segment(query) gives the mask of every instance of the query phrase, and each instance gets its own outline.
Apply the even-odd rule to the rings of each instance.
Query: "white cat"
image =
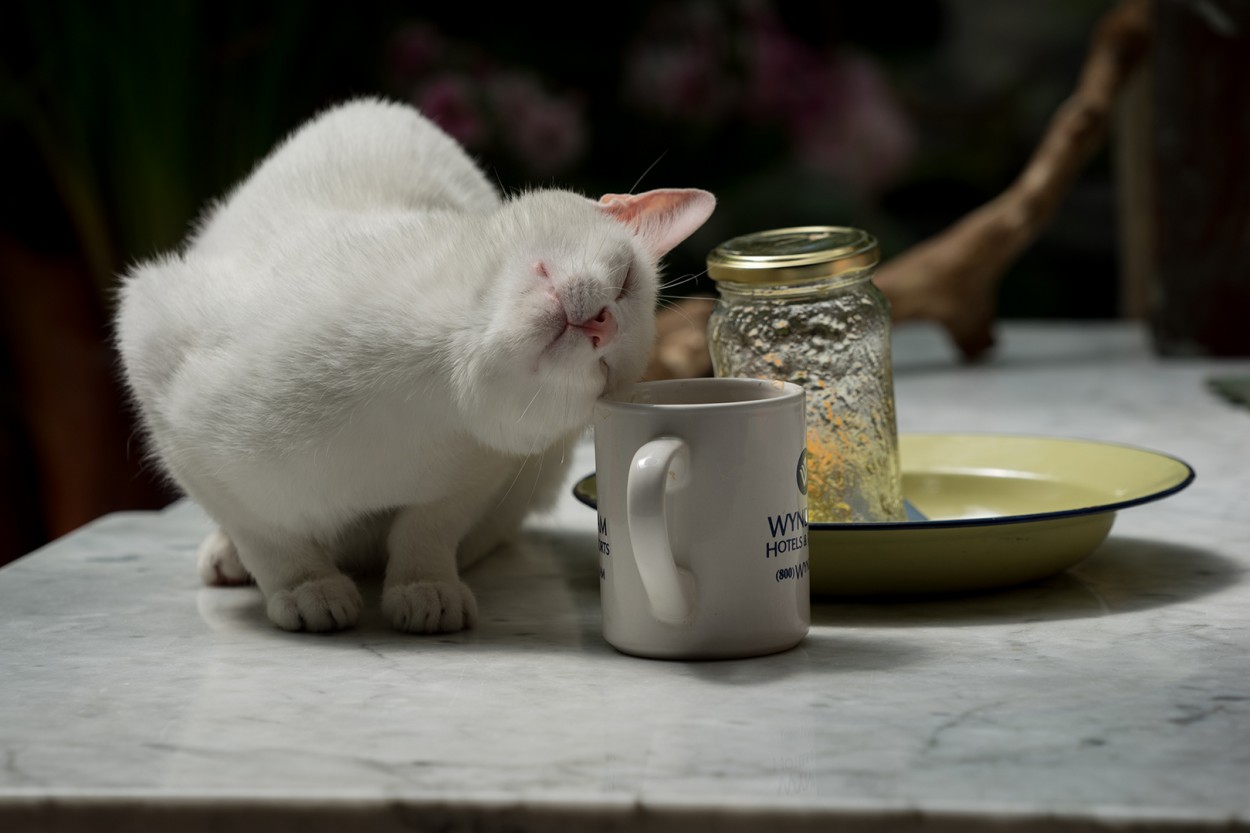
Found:
[[[598,202],[563,190],[535,190],[504,201],[459,146],[411,107],[364,98],[330,109],[290,136],[206,218],[181,251],[139,264],[124,277],[116,329],[125,375],[156,456],[176,481],[221,527],[200,545],[199,572],[209,585],[255,580],[265,597],[268,616],[283,629],[320,631],[348,627],[358,619],[362,598],[347,572],[385,566],[382,608],[396,629],[415,632],[455,631],[473,624],[477,603],[457,571],[514,533],[528,508],[554,497],[568,447],[587,423],[596,397],[639,378],[654,338],[658,260],[705,221],[716,205],[712,194],[687,188],[605,196]]]

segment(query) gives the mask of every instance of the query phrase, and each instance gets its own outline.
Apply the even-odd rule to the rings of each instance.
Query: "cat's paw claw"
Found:
[[[383,594],[383,611],[396,630],[414,633],[434,633],[459,631],[474,626],[477,616],[477,604],[472,592],[463,582],[419,581],[386,588]]]
[[[247,584],[251,581],[251,576],[241,562],[234,544],[228,536],[220,530],[215,530],[202,541],[197,551],[197,570],[204,584],[210,586],[235,586]]]
[[[288,590],[281,590],[274,593],[267,599],[267,612],[271,620],[281,628],[291,631],[329,631],[345,629],[355,624],[359,617],[362,605],[360,593],[352,580],[345,575],[333,575],[308,580]]]

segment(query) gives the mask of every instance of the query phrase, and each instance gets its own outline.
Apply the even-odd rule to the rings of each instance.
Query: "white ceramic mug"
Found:
[[[596,403],[594,421],[603,636],[623,653],[660,658],[707,659],[761,655],[791,648],[803,639],[811,626],[808,566],[804,390],[789,382],[727,378],[705,378],[644,383]]]

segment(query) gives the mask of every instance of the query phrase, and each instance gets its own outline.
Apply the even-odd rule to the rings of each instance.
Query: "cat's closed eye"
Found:
[[[617,301],[630,295],[637,283],[637,278],[635,274],[637,265],[633,258],[630,259],[614,270],[616,278],[619,282],[618,287],[618,293],[616,297]]]

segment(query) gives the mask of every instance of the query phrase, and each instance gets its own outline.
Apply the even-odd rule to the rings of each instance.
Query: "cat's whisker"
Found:
[[[540,437],[536,436],[524,457],[522,463],[512,481],[496,505],[497,510],[503,503],[515,486],[529,461],[533,455],[540,441]],[[518,418],[518,422],[522,421],[529,409],[542,393],[552,373],[552,369],[549,365],[544,371],[534,395]],[[540,459],[539,475],[541,475],[541,457]],[[534,483],[537,484],[537,475]]]
[[[700,272],[688,274],[672,280],[661,283],[657,288],[660,290],[670,289],[683,284],[696,281],[701,277],[707,274],[707,269]]]
[[[530,453],[527,453],[522,460],[522,462],[508,487],[500,497],[495,506],[496,512],[501,507],[515,486],[528,463],[532,455],[533,447],[531,447]]]
[[[676,313],[686,320],[691,327],[699,328],[696,323],[687,313],[674,303],[665,299],[658,299],[657,304],[664,308]]]
[[[532,507],[534,495],[538,484],[541,479],[545,453],[539,456],[539,461],[538,470],[533,479],[530,492],[526,502],[527,508]]]
[[[600,238],[599,246],[596,250],[593,260],[597,260],[602,251],[604,247],[608,242],[608,236],[605,232]]]
[[[518,417],[517,422],[523,421],[529,409],[533,404],[541,393],[545,385],[546,379],[544,378],[541,382],[533,397],[531,399]]]
[[[670,306],[674,305],[678,305],[682,302],[687,301],[694,300],[693,296],[678,296],[659,293],[656,297],[657,303],[662,303]],[[704,298],[704,300],[715,300],[710,298]]]
[[[501,506],[510,494],[531,459],[541,440],[541,437],[536,436],[530,446],[523,458],[522,463],[508,487],[500,498],[496,505],[496,511]],[[535,476],[535,486],[541,473],[542,459],[542,455],[539,456],[539,472]],[[532,485],[530,500],[532,501],[533,487]]]
[[[658,156],[655,161],[650,164],[644,171],[630,189],[628,193],[632,194],[638,187],[646,176],[664,157],[667,153],[667,149]]]
[[[552,371],[552,366],[548,365],[544,369],[542,378],[540,380],[534,395],[518,417],[518,423],[522,421],[530,408],[541,394],[550,378]]]

